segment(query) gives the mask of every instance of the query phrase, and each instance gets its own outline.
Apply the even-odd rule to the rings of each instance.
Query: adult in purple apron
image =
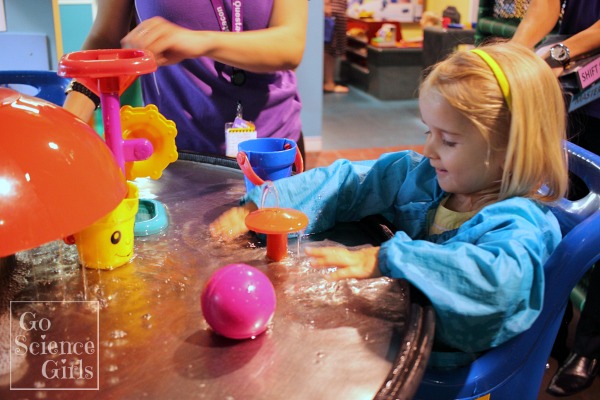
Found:
[[[266,0],[250,3],[246,0],[203,0],[188,2],[165,0],[106,0],[99,3],[96,18],[82,49],[115,48],[125,47],[146,49],[153,52],[159,67],[156,72],[141,77],[143,98],[146,104],[155,104],[165,117],[174,121],[178,130],[176,143],[179,150],[188,150],[208,154],[225,154],[224,124],[235,120],[238,102],[242,104],[244,119],[254,122],[259,137],[285,137],[301,142],[300,101],[294,69],[300,64],[305,45],[308,5],[307,0]],[[81,100],[81,92],[68,96],[64,106],[87,121],[93,110],[93,103]],[[134,17],[136,24],[135,29],[130,29]]]

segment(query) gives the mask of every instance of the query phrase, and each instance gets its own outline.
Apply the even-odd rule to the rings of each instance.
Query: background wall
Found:
[[[0,32],[0,44],[3,54],[0,60],[0,69],[27,69],[40,70],[57,68],[57,60],[62,54],[62,43],[59,22],[54,17],[58,15],[57,10],[58,5],[57,0],[4,0],[4,9],[6,21],[6,32]]]
[[[67,53],[80,50],[93,22],[95,15],[95,4],[93,0],[59,0],[60,21],[62,34],[63,53]]]
[[[441,16],[444,9],[450,6],[455,6],[461,16],[461,23],[468,27],[472,22],[476,22],[476,11],[480,0],[428,0],[427,2],[426,9],[435,13]]]
[[[441,17],[443,12],[447,7],[452,6],[456,7],[461,16],[461,23],[467,27],[470,27],[471,22],[476,22],[479,0],[424,0],[424,11],[430,11],[435,13]],[[405,40],[410,40],[422,38],[423,34],[421,26],[418,22],[401,22],[402,38]],[[350,0],[356,2],[357,0]]]

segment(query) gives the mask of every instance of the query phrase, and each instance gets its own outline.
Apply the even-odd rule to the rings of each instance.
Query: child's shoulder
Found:
[[[482,208],[475,216],[481,221],[485,220],[488,221],[492,220],[499,221],[519,221],[523,223],[539,226],[544,225],[552,225],[558,228],[558,222],[549,207],[533,199],[522,197],[514,197],[490,204]]]

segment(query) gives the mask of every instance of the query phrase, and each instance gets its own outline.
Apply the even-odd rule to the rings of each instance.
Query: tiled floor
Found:
[[[329,164],[339,158],[354,160],[374,159],[385,152],[407,149],[421,151],[424,140],[425,125],[420,121],[417,100],[397,101],[380,101],[352,87],[349,94],[328,94],[324,96],[324,113],[321,151],[307,153],[305,163],[307,169]],[[545,389],[557,368],[557,362],[551,358],[543,381],[538,400],[555,400],[556,398],[546,393]],[[600,380],[598,377],[592,386],[583,392],[567,398],[574,400],[600,400]],[[571,324],[572,332],[579,315],[576,311],[574,320]],[[491,399],[494,400],[520,400],[516,392],[514,399]]]

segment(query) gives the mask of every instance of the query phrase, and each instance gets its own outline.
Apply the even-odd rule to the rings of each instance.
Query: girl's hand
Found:
[[[150,51],[154,54],[156,61],[159,66],[175,64],[185,59],[194,58],[205,51],[204,47],[208,45],[202,38],[201,32],[189,30],[172,23],[161,17],[153,17],[153,18],[143,21],[124,37],[121,41],[121,45],[125,48],[145,49]]]
[[[380,277],[381,273],[378,267],[377,255],[379,251],[379,247],[371,247],[353,251],[347,249],[342,247],[318,247],[314,248],[306,248],[305,252],[310,258],[310,262],[313,267],[321,269],[335,267],[338,269],[327,274],[325,278],[330,281],[335,281],[348,278],[371,278]]]
[[[257,206],[253,203],[247,203],[246,205],[239,207],[235,207],[223,213],[214,221],[209,225],[209,230],[212,237],[223,240],[231,240],[249,231],[245,223],[245,219],[248,214],[257,209]]]

